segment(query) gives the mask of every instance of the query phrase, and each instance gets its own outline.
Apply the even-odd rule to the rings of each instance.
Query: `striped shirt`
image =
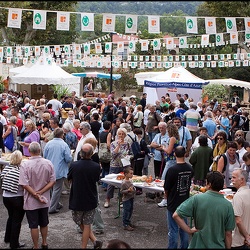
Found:
[[[18,166],[8,165],[6,165],[3,170],[1,174],[2,184],[2,188],[3,190],[8,191],[13,193],[17,193],[19,185],[19,180],[20,170]]]

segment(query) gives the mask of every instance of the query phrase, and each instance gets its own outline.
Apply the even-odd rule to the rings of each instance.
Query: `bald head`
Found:
[[[86,144],[83,144],[81,148],[80,155],[82,159],[90,159],[94,152],[94,150],[93,146],[89,143],[84,143]]]

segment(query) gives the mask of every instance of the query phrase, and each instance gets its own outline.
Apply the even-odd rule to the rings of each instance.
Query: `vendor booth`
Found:
[[[158,74],[154,77],[144,80],[144,92],[147,93],[147,103],[155,104],[155,101],[161,99],[161,96],[165,96],[168,92],[173,103],[176,99],[176,95],[177,93],[182,95],[187,93],[191,99],[192,97],[195,103],[202,100],[201,93],[202,95],[202,86],[208,84],[209,82],[198,77],[194,75],[184,68],[180,66],[177,67],[173,67],[166,71]]]

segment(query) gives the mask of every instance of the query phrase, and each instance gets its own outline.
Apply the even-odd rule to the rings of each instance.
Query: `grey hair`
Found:
[[[131,125],[127,123],[121,123],[120,126],[120,128],[124,128],[128,131],[126,132],[131,132],[132,130]]]
[[[247,171],[241,168],[235,168],[234,171],[239,171],[239,178],[244,178],[244,179],[247,183],[248,177],[249,175]]]
[[[33,153],[35,155],[40,155],[41,151],[41,147],[39,143],[34,141],[35,142],[32,142],[30,143],[28,148],[30,153]]]
[[[166,129],[167,125],[166,122],[160,122],[159,121],[158,126],[164,126]]]
[[[16,124],[17,120],[17,117],[15,116],[11,116],[9,119],[9,121],[13,123],[14,124]]]
[[[85,122],[81,122],[80,125],[80,127],[82,127],[90,131],[91,131],[91,127],[89,123],[84,121]]]
[[[212,111],[208,111],[204,114],[208,117],[211,118],[213,118],[213,116]]]
[[[10,164],[13,165],[20,165],[20,164],[22,160],[22,152],[19,150],[15,150],[10,156]]]
[[[71,124],[69,122],[65,122],[63,125],[63,129],[65,129],[67,131],[71,131]]]
[[[126,136],[127,134],[127,130],[124,128],[119,127],[117,130],[117,135],[119,132],[123,132]]]

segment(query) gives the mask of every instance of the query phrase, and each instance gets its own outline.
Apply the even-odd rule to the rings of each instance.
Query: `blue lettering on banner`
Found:
[[[187,88],[198,89],[202,89],[202,86],[205,85],[207,84],[205,83],[191,83],[185,82],[187,83],[180,82],[182,83],[174,82],[153,82],[146,80],[144,81],[144,85],[145,87],[158,88]]]

